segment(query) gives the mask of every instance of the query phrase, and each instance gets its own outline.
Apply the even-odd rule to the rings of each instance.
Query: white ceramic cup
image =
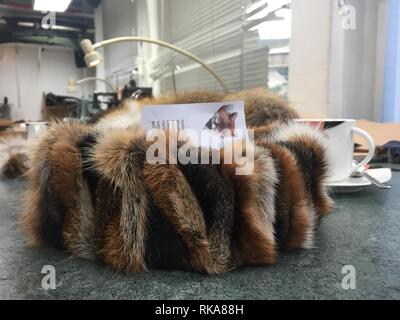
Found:
[[[326,146],[329,168],[328,182],[339,182],[344,180],[351,176],[355,172],[370,162],[374,156],[375,150],[375,144],[371,136],[365,131],[356,127],[356,120],[344,119],[329,119],[323,120],[303,119],[297,121],[320,129],[328,139],[327,146]],[[353,138],[355,134],[363,137],[368,142],[368,154],[363,160],[356,164],[354,162],[354,150],[355,144]]]
[[[46,131],[48,127],[48,123],[46,122],[27,122],[26,124],[27,138],[28,140],[36,138]]]

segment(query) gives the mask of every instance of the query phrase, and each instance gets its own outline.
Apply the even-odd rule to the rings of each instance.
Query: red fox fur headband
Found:
[[[138,272],[150,268],[183,269],[212,274],[223,273],[243,265],[266,265],[275,263],[278,249],[294,249],[311,247],[313,238],[314,220],[328,211],[330,203],[323,185],[325,162],[322,141],[312,133],[296,134],[301,129],[288,126],[284,129],[263,134],[256,144],[247,143],[242,161],[223,165],[226,155],[221,151],[221,165],[149,164],[146,160],[146,151],[149,145],[142,132],[129,129],[98,132],[92,127],[72,123],[53,125],[39,141],[30,159],[28,178],[30,184],[22,217],[22,223],[33,245],[53,245],[65,249],[75,256],[100,260],[121,271]],[[248,175],[236,175],[236,169],[248,164],[254,170]],[[312,166],[307,166],[309,159],[302,154],[312,154]],[[294,130],[288,135],[284,130]]]

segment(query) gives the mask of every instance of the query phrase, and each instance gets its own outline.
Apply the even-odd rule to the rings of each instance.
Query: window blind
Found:
[[[226,83],[230,91],[234,91],[259,86],[268,86],[268,77],[269,49],[267,45],[260,43],[257,30],[250,28],[262,22],[251,18],[268,6],[267,1],[233,0],[169,0],[163,2],[161,25],[163,39],[195,54],[208,63]],[[160,80],[160,91],[172,91],[175,85],[171,75],[175,73],[176,90],[197,89],[219,90],[220,86],[210,74],[199,65],[178,54],[167,49],[160,49],[157,57],[152,62],[151,67],[153,79]],[[256,3],[255,10],[247,10]]]

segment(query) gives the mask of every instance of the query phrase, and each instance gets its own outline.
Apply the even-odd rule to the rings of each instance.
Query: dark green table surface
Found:
[[[185,272],[152,271],[146,274],[120,274],[105,266],[99,265],[94,262],[73,258],[67,254],[49,249],[32,250],[25,247],[23,237],[17,223],[17,218],[21,205],[21,196],[26,184],[22,181],[0,180],[0,299],[149,299],[344,299],[400,299],[400,174],[395,172],[392,182],[393,190],[384,191],[373,188],[361,193],[335,196],[337,207],[332,215],[324,220],[317,233],[317,247],[309,251],[281,254],[277,265],[272,267],[244,268],[222,276],[206,276]],[[57,288],[46,292],[41,286],[42,277],[41,270],[44,265],[53,265],[56,270]],[[351,264],[356,270],[356,289],[347,291],[342,288],[342,267]]]

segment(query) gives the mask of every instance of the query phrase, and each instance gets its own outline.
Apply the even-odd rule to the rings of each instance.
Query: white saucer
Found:
[[[367,188],[373,184],[365,177],[354,178],[350,177],[346,179],[338,182],[331,182],[327,184],[334,192],[339,193],[350,193],[363,191]],[[382,168],[384,169],[370,169],[365,171],[370,175],[382,183],[388,183],[392,178],[392,173],[390,169]]]

